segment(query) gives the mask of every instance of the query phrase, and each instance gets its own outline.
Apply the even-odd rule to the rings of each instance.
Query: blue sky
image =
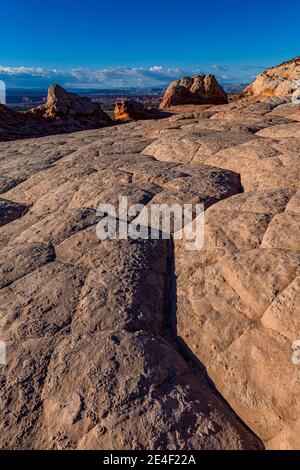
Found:
[[[300,35],[299,30],[300,0],[254,0],[247,2],[233,0],[193,1],[187,2],[175,0],[148,1],[124,0],[105,1],[99,0],[1,0],[0,57],[0,79],[5,80],[9,87],[15,86],[30,87],[47,86],[54,81],[69,87],[112,87],[164,85],[173,79],[187,73],[214,72],[222,82],[249,81],[266,67],[277,64],[300,54]]]

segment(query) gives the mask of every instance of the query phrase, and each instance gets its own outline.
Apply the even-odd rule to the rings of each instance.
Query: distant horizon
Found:
[[[67,90],[76,92],[80,93],[85,91],[98,93],[102,92],[125,91],[147,91],[151,90],[156,91],[163,90],[167,87],[170,82],[155,86],[140,86],[109,87],[98,88],[88,87],[73,87],[71,86],[65,87]],[[51,85],[47,86],[35,87],[28,86],[8,87],[6,89],[7,92],[17,91],[40,92],[47,92],[47,91]],[[247,85],[251,82],[229,82],[224,84],[221,79],[220,83],[225,87],[228,86],[243,85]],[[52,85],[57,84],[64,87],[64,86],[54,82],[53,81]]]
[[[86,96],[106,104],[110,103],[111,100],[116,100],[116,98],[126,97],[131,99],[154,100],[163,96],[168,84],[160,86],[143,88],[139,87],[107,88],[80,88],[78,89],[70,87],[65,89],[69,92],[74,92],[82,96]],[[6,91],[6,97],[5,102],[8,106],[15,107],[21,107],[36,106],[45,102],[47,97],[48,92],[48,88],[29,88],[20,87],[16,88],[8,88]],[[249,84],[245,83],[234,84],[223,85],[224,89],[228,94],[239,93]]]
[[[168,68],[163,66],[141,67],[110,67],[103,69],[86,69],[82,68],[76,69],[49,69],[38,67],[30,67],[22,66],[18,67],[4,66],[0,65],[0,80],[5,82],[7,89],[26,89],[37,90],[46,89],[53,84],[56,83],[65,88],[75,90],[82,90],[86,89],[90,90],[137,89],[162,88],[167,86],[171,81],[182,78],[184,76],[191,76],[207,74],[213,74],[222,85],[229,85],[241,83],[250,83],[260,73],[267,68],[277,64],[257,65],[256,66],[243,64],[233,70],[228,66],[214,64],[200,67],[196,69],[175,67],[176,68]]]

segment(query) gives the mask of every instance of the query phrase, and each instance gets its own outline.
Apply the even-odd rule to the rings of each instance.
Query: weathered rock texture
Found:
[[[245,192],[215,204],[207,210],[204,249],[198,253],[187,253],[181,241],[176,241],[175,254],[177,279],[176,284],[177,299],[176,304],[177,334],[204,366],[211,380],[236,412],[270,449],[300,449],[299,422],[299,390],[300,368],[292,363],[292,344],[300,335],[299,308],[300,302],[299,278],[300,258],[299,217],[300,163],[300,121],[287,120],[288,108],[285,109],[285,117],[277,116],[268,103],[257,103],[246,106],[237,103],[219,108],[209,108],[210,118],[198,120],[177,116],[177,130],[163,131],[143,152],[165,161],[178,161],[195,165],[209,164],[239,173]]]
[[[261,98],[266,97],[277,97],[289,100],[290,98],[300,99],[300,56],[277,66],[269,69],[265,71],[257,77],[255,81],[244,90],[243,95],[257,97]]]
[[[111,125],[112,121],[108,115],[103,111],[98,103],[93,103],[88,97],[81,97],[77,94],[68,92],[58,85],[53,85],[49,88],[47,101],[44,105],[34,108],[26,112],[17,112],[4,105],[0,105],[0,141],[15,140],[15,139],[57,134],[60,133],[68,133],[85,129],[99,128]]]
[[[226,93],[217,81],[214,75],[198,75],[192,78],[186,76],[180,80],[173,81],[168,87],[165,93],[162,101],[160,105],[161,109],[169,108],[173,106],[189,104],[223,104],[229,102]]]
[[[300,256],[299,221],[300,180],[300,122],[274,113],[274,106],[266,103],[232,103],[224,106],[203,107],[203,112],[174,115],[170,119],[145,121],[68,135],[1,143],[0,190],[3,206],[0,233],[0,339],[7,344],[7,366],[0,366],[1,397],[0,448],[7,449],[252,449],[263,447],[260,438],[268,448],[299,448],[299,366],[292,363],[292,340],[300,339],[299,316],[299,278]],[[129,240],[99,241],[96,235],[96,208],[100,202],[117,203],[119,195],[128,195],[129,203],[204,202],[207,208],[204,249],[198,252],[185,251],[183,241],[153,240],[135,241]],[[18,211],[12,221],[7,215],[12,206]]]

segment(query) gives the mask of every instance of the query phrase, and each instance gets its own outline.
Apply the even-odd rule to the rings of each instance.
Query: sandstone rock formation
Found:
[[[176,80],[171,83],[167,89],[160,105],[161,109],[169,108],[173,106],[191,104],[223,104],[229,102],[226,93],[217,81],[214,75],[198,75],[192,78],[188,77],[184,77],[180,80]]]
[[[137,101],[130,99],[125,98],[116,101],[114,113],[114,117],[116,121],[121,121],[126,122],[143,120],[154,119],[160,119],[169,117],[173,114],[154,108],[147,108],[141,103]]]
[[[158,113],[156,113],[153,111],[146,109],[143,104],[134,100],[131,100],[124,98],[121,100],[117,100],[116,103],[114,113],[115,120],[130,121],[134,121],[148,119],[155,118]]]
[[[255,81],[248,86],[244,91],[242,95],[247,96],[252,96],[261,98],[268,97],[277,97],[289,100],[292,98],[296,99],[300,99],[300,57],[296,57],[275,67],[273,67],[265,71],[257,77]]]
[[[32,109],[25,112],[17,112],[4,105],[0,105],[0,141],[40,136],[51,135],[61,133],[68,133],[85,129],[98,128],[104,127],[112,124],[110,117],[103,111],[98,103],[94,103],[88,98],[80,96],[74,93],[69,93],[58,85],[52,85],[48,91],[48,98],[46,104]]]
[[[48,93],[47,102],[43,105],[33,109],[31,112],[36,115],[51,119],[55,119],[59,118],[65,120],[71,120],[69,119],[79,120],[88,119],[101,127],[110,123],[111,121],[108,115],[103,112],[99,103],[94,103],[87,97],[82,97],[75,93],[68,92],[56,83],[49,88]]]
[[[177,115],[161,120],[150,120],[66,135],[1,143],[0,178],[1,209],[0,246],[0,339],[7,345],[7,364],[0,367],[1,398],[0,447],[4,449],[256,449],[264,445],[271,449],[299,449],[299,365],[292,363],[292,342],[300,338],[299,311],[300,241],[299,236],[300,166],[300,122],[294,119],[295,110],[277,114],[274,105],[267,103],[248,103],[243,101],[220,106],[203,106],[202,111]],[[204,203],[206,208],[205,242],[202,251],[186,251],[182,240],[99,240],[96,235],[96,209],[101,201],[116,204],[120,195],[127,195],[130,203],[142,203],[148,207],[157,202]]]

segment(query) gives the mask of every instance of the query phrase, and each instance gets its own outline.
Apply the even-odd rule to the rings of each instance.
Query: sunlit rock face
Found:
[[[228,102],[228,99],[226,93],[217,81],[214,75],[198,75],[192,78],[188,77],[184,77],[180,80],[173,81],[169,86],[166,91],[160,106],[161,109],[169,108],[173,106],[191,104],[224,104]]]
[[[160,114],[154,111],[149,110],[141,103],[137,101],[124,98],[121,100],[116,101],[114,113],[115,120],[128,121],[134,121],[154,118]]]
[[[300,98],[300,57],[295,58],[265,71],[256,78],[256,80],[247,87],[242,94],[248,96],[261,97],[277,97],[289,100],[293,98],[296,100]]]

